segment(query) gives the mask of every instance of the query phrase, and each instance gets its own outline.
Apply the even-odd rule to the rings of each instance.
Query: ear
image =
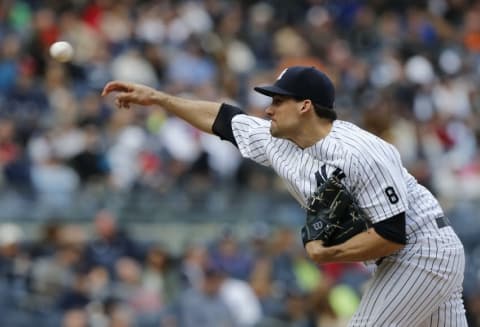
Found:
[[[301,101],[300,114],[305,114],[313,110],[314,109],[312,101],[308,99]]]

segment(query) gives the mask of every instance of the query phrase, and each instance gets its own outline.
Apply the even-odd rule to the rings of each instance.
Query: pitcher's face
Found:
[[[272,136],[279,138],[291,138],[292,135],[295,135],[301,126],[300,121],[300,110],[303,105],[303,100],[300,101],[290,97],[278,95],[273,96],[271,105],[265,110],[271,121],[270,131]]]

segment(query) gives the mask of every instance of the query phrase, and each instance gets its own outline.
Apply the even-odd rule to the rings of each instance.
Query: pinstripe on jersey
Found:
[[[239,149],[242,155],[264,165],[271,166],[285,182],[292,194],[303,207],[317,186],[316,173],[325,179],[338,167],[347,175],[342,181],[374,224],[405,211],[407,244],[402,250],[386,258],[378,268],[356,314],[353,318],[350,326],[409,327],[457,326],[466,327],[463,305],[460,296],[463,278],[464,260],[463,246],[451,227],[439,229],[434,220],[444,214],[438,202],[429,191],[418,183],[403,166],[398,151],[391,145],[374,135],[348,122],[336,120],[327,136],[312,146],[302,149],[289,140],[272,137],[270,133],[270,121],[240,114],[232,118],[232,130]]]

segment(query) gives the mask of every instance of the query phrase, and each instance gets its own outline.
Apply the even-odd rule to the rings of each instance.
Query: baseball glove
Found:
[[[306,222],[301,231],[303,244],[315,240],[322,240],[324,246],[330,246],[340,244],[357,234],[368,229],[371,225],[367,217],[362,211],[356,203],[354,198],[346,189],[340,180],[346,176],[338,168],[326,181],[317,188],[312,197],[309,198],[308,203]]]

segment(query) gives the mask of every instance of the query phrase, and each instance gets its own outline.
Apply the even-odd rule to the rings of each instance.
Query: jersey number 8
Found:
[[[399,200],[399,199],[393,187],[390,186],[385,189],[385,192],[390,202],[393,204],[397,203]]]

